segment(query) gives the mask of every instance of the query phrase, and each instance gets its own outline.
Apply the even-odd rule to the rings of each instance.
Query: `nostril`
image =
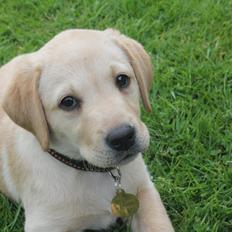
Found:
[[[119,151],[123,151],[127,150],[132,146],[134,145],[135,141],[135,128],[129,125],[124,125],[119,127],[118,127],[111,130],[107,136],[106,139],[108,146],[115,150]]]
[[[134,139],[135,131],[134,129],[131,129],[128,134],[126,138],[127,139],[129,140]]]
[[[112,145],[113,148],[117,150],[118,148],[119,150],[121,145],[120,141],[112,141],[111,145]]]

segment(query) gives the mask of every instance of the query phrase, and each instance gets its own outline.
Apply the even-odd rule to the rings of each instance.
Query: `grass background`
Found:
[[[232,232],[232,82],[232,0],[145,0],[141,1],[125,0],[63,0],[0,0],[0,63],[3,64],[18,54],[36,50],[57,33],[68,28],[85,28],[104,29],[108,27],[113,27],[130,36],[140,41],[151,55],[155,70],[154,84],[151,94],[153,109],[151,114],[143,113],[143,118],[150,128],[151,138],[151,145],[145,156],[146,161],[153,176],[176,230],[186,232],[194,231],[203,232]],[[0,195],[0,232],[23,232],[23,211],[20,207],[9,202],[4,196]]]

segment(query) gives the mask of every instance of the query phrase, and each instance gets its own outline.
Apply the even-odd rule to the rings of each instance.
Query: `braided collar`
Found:
[[[90,172],[108,172],[114,169],[115,169],[115,167],[103,168],[95,166],[89,163],[85,160],[76,160],[68,157],[60,153],[59,153],[52,149],[48,149],[48,151],[47,152],[53,157],[63,163],[69,166],[78,170]]]

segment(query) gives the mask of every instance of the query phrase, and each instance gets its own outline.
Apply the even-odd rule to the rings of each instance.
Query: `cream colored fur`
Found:
[[[104,139],[109,130],[123,123],[130,123],[136,128],[137,136],[137,142],[141,150],[146,149],[149,143],[149,135],[146,127],[140,120],[139,100],[140,95],[147,111],[151,110],[148,95],[152,79],[152,67],[149,57],[140,44],[112,29],[104,31],[84,30],[68,30],[56,36],[37,52],[20,56],[14,59],[0,69],[0,173],[0,190],[15,201],[21,201],[25,210],[25,232],[80,232],[86,229],[102,229],[107,227],[117,219],[111,215],[110,203],[115,193],[114,182],[108,173],[92,173],[79,171],[69,167],[51,157],[45,150],[52,148],[75,159],[85,159],[94,165],[105,167],[118,164],[121,168],[122,176],[122,187],[128,192],[139,195],[140,208],[133,220],[133,232],[169,232],[174,231],[158,193],[151,181],[141,154],[127,162],[121,162],[105,144]],[[72,95],[82,99],[81,109],[70,112],[65,112],[58,107],[59,101],[66,95]],[[115,85],[115,77],[121,73],[127,74],[130,78],[130,86],[121,92]]]

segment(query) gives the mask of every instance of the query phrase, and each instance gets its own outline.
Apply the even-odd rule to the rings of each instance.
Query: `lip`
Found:
[[[137,156],[139,153],[139,152],[137,153],[132,153],[124,155],[122,158],[114,162],[106,164],[107,165],[101,165],[87,161],[91,164],[98,167],[103,168],[115,167],[127,164],[134,160]]]
[[[119,162],[119,164],[126,164],[132,161],[137,157],[138,153],[132,153],[130,154],[129,154],[122,158]]]
[[[121,160],[125,160],[134,156],[136,156],[136,153],[132,153],[127,155]]]

